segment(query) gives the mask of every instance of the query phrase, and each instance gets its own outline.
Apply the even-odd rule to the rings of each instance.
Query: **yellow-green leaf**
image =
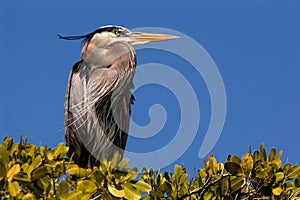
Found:
[[[20,192],[20,187],[18,183],[19,182],[14,181],[13,182],[9,182],[8,185],[8,190],[10,194],[12,197],[16,197]]]
[[[37,167],[42,161],[42,157],[40,155],[36,156],[36,157],[30,165],[27,172],[30,174],[33,170],[37,168]]]
[[[31,177],[32,175],[32,180],[34,181],[41,178],[45,176],[49,173],[47,166],[43,166],[41,167],[40,167],[33,171]]]
[[[13,180],[14,175],[19,173],[21,168],[19,164],[14,164],[16,165],[13,165],[11,169],[9,169],[8,173],[7,171],[7,176],[8,182],[11,182],[12,178]]]
[[[116,152],[112,160],[111,161],[110,167],[113,169],[115,169],[116,168],[118,163],[119,163],[121,159],[121,155],[117,152]]]
[[[280,150],[277,155],[275,159],[279,159],[279,161],[281,157],[283,152],[284,151]]]
[[[211,200],[213,197],[214,193],[210,191],[209,192],[205,192],[203,196],[203,199],[206,200]]]
[[[20,171],[22,172],[20,172],[13,177],[16,181],[17,179],[19,183],[24,184],[28,184],[32,181],[31,180],[27,173]]]
[[[146,196],[141,199],[143,200],[150,200],[152,199],[148,196]]]
[[[5,164],[3,160],[1,158],[0,161],[0,180],[5,177],[6,177],[7,173],[6,165]]]
[[[101,183],[105,178],[105,176],[99,171],[101,170],[95,169],[94,170],[91,176],[91,180],[92,180],[98,184],[102,184]]]
[[[290,163],[286,163],[283,168],[284,173],[285,173],[291,168],[291,164]]]
[[[21,171],[28,173],[29,165],[30,164],[26,163],[21,166]]]
[[[253,169],[253,166],[254,162],[252,156],[248,153],[244,155],[243,156],[241,161],[241,165],[245,172],[248,173]]]
[[[272,193],[277,196],[279,196],[282,192],[282,188],[281,187],[277,187],[277,188],[272,189]]]
[[[64,143],[60,143],[52,150],[54,151],[53,154],[54,158],[57,158],[60,154],[61,156],[66,154],[68,151],[68,147],[65,146]]]
[[[187,179],[188,175],[189,174],[185,173],[181,175],[179,179],[179,183],[180,185],[184,183]]]
[[[258,161],[259,159],[259,154],[258,150],[255,150],[253,154],[254,162]]]
[[[176,165],[174,167],[174,172],[175,176],[179,177],[181,169],[180,170],[180,166]]]
[[[41,178],[36,181],[37,185],[39,186],[39,188],[46,190],[52,186],[52,184],[51,184],[53,180],[48,176],[45,176]]]
[[[208,174],[207,174],[205,169],[200,169],[198,172],[200,176],[200,177],[204,178],[208,176]]]
[[[143,181],[137,181],[133,186],[138,190],[140,194],[146,193],[150,191],[151,189],[150,185],[147,183]]]
[[[90,193],[94,192],[97,188],[96,184],[90,180],[80,180],[77,184],[79,190],[80,190],[84,192]]]
[[[22,199],[23,200],[37,200],[36,196],[35,195],[31,193],[27,193]]]
[[[260,160],[261,158],[264,162],[267,158],[266,151],[264,147],[264,143],[261,143],[260,146]]]
[[[3,145],[7,148],[5,149],[10,149],[12,147],[13,143],[13,139],[12,138],[8,138],[6,135],[3,141]]]
[[[217,170],[218,172],[222,172],[224,169],[224,164],[222,163],[217,163]]]
[[[300,166],[294,166],[292,167],[288,170],[286,174],[287,178],[291,179],[295,178],[300,175]]]
[[[112,185],[110,184],[106,185],[108,186],[108,189],[110,193],[114,196],[119,198],[124,197],[125,193],[125,191],[123,189],[119,190]]]
[[[0,144],[0,160],[1,160],[6,164],[10,163],[9,162],[9,155],[7,150],[4,145]]]
[[[154,190],[150,191],[151,198],[152,197],[154,197],[156,199],[160,199],[164,197],[164,193],[161,191],[157,190]],[[172,194],[167,192],[168,196],[169,195]]]
[[[275,179],[276,177],[275,182],[278,182],[282,180],[283,178],[284,180],[284,173],[282,172],[277,172],[275,175]]]
[[[48,160],[53,160],[54,158],[53,151],[50,149],[45,149],[45,155]]]
[[[243,186],[245,182],[244,178],[240,177],[231,177],[230,180],[231,190],[233,193],[239,191],[241,189],[242,189]]]
[[[229,185],[227,177],[226,179],[222,179],[221,182],[220,193],[221,191],[221,196],[224,196],[228,193],[229,189]]]
[[[135,188],[133,187],[131,183],[125,183],[124,186],[125,195],[123,196],[127,199],[133,200],[137,200],[140,199],[140,195],[139,191]]]
[[[235,162],[230,161],[226,162],[224,166],[226,170],[227,171],[231,174],[237,176],[241,176],[243,174],[241,166],[237,163]]]
[[[273,147],[270,152],[269,155],[269,161],[271,162],[275,159],[276,155],[276,149]]]
[[[66,195],[64,200],[78,200],[76,199],[80,200],[82,196],[82,191],[73,191],[71,192]]]
[[[91,194],[89,193],[84,193],[80,196],[80,200],[90,200],[91,198]],[[98,199],[99,199],[99,198],[98,197]]]
[[[64,198],[64,196],[65,198],[67,194],[69,189],[68,182],[66,180],[62,180],[59,184],[57,188],[57,194],[60,199]]]
[[[119,170],[120,170],[124,169],[127,165],[129,161],[129,159],[127,158],[123,159],[118,165]]]
[[[87,170],[82,168],[79,168],[78,165],[74,164],[71,164],[68,168],[68,173],[71,175],[75,175],[79,178],[81,178],[87,176]]]
[[[218,169],[217,164],[217,162],[214,156],[213,155],[209,155],[208,163],[209,163],[210,168],[215,175],[217,172],[217,167]]]
[[[133,171],[127,174],[131,176],[128,177],[128,180],[132,180],[136,179],[136,178],[138,175],[138,171]]]
[[[231,161],[234,162],[238,163],[239,165],[241,161],[241,159],[237,156],[235,155],[231,157]]]

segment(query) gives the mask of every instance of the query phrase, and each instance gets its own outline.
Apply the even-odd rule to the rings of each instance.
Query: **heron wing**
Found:
[[[78,71],[83,61],[79,61],[74,64],[72,68],[68,78],[68,82],[66,90],[65,100],[64,107],[64,125],[65,139],[67,146],[69,146],[68,156],[73,158],[75,162],[81,159],[79,158],[81,157],[85,157],[84,153],[85,154],[87,154],[86,150],[82,144],[79,136],[77,133],[76,127],[74,124],[75,119],[74,118],[70,108],[73,105],[70,105],[71,99],[73,96],[71,93],[71,88],[74,77],[78,77]]]

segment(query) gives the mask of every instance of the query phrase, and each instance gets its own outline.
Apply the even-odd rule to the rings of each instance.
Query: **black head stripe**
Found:
[[[105,32],[113,32],[118,30],[123,27],[117,26],[104,26],[99,28],[94,32],[98,33]]]
[[[59,34],[57,34],[57,35],[59,39],[70,40],[81,40],[79,39],[90,40],[96,33],[107,32],[113,32],[118,30],[123,27],[117,26],[105,26],[101,27],[92,32],[85,35],[73,36],[63,36]]]

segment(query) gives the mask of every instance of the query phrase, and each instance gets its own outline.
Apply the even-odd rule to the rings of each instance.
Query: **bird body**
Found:
[[[131,108],[134,98],[130,91],[133,87],[133,80],[136,64],[136,54],[132,45],[139,44],[143,44],[152,41],[157,41],[171,39],[175,39],[174,36],[163,35],[159,34],[133,33],[127,29],[119,26],[105,26],[98,29],[93,32],[83,36],[59,37],[66,40],[84,39],[85,42],[81,52],[81,60],[75,63],[70,73],[66,92],[64,116],[65,132],[65,137],[66,143],[69,147],[68,156],[72,158],[80,167],[92,167],[99,164],[100,161],[104,159],[111,160],[116,153],[123,155],[128,135],[129,124],[130,120]]]

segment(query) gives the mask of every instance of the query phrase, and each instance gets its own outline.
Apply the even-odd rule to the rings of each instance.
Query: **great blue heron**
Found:
[[[69,147],[68,156],[73,156],[73,160],[81,167],[92,167],[99,164],[102,159],[110,160],[117,151],[122,156],[126,145],[131,109],[134,98],[130,91],[133,87],[132,80],[135,72],[136,62],[136,55],[132,45],[143,44],[156,41],[170,40],[178,37],[175,36],[160,34],[133,32],[121,26],[103,26],[88,34],[80,36],[70,36],[66,37],[58,35],[60,39],[73,40],[84,39],[84,45],[81,52],[81,60],[75,63],[70,73],[66,92],[64,118],[65,128],[65,137],[66,143]]]

